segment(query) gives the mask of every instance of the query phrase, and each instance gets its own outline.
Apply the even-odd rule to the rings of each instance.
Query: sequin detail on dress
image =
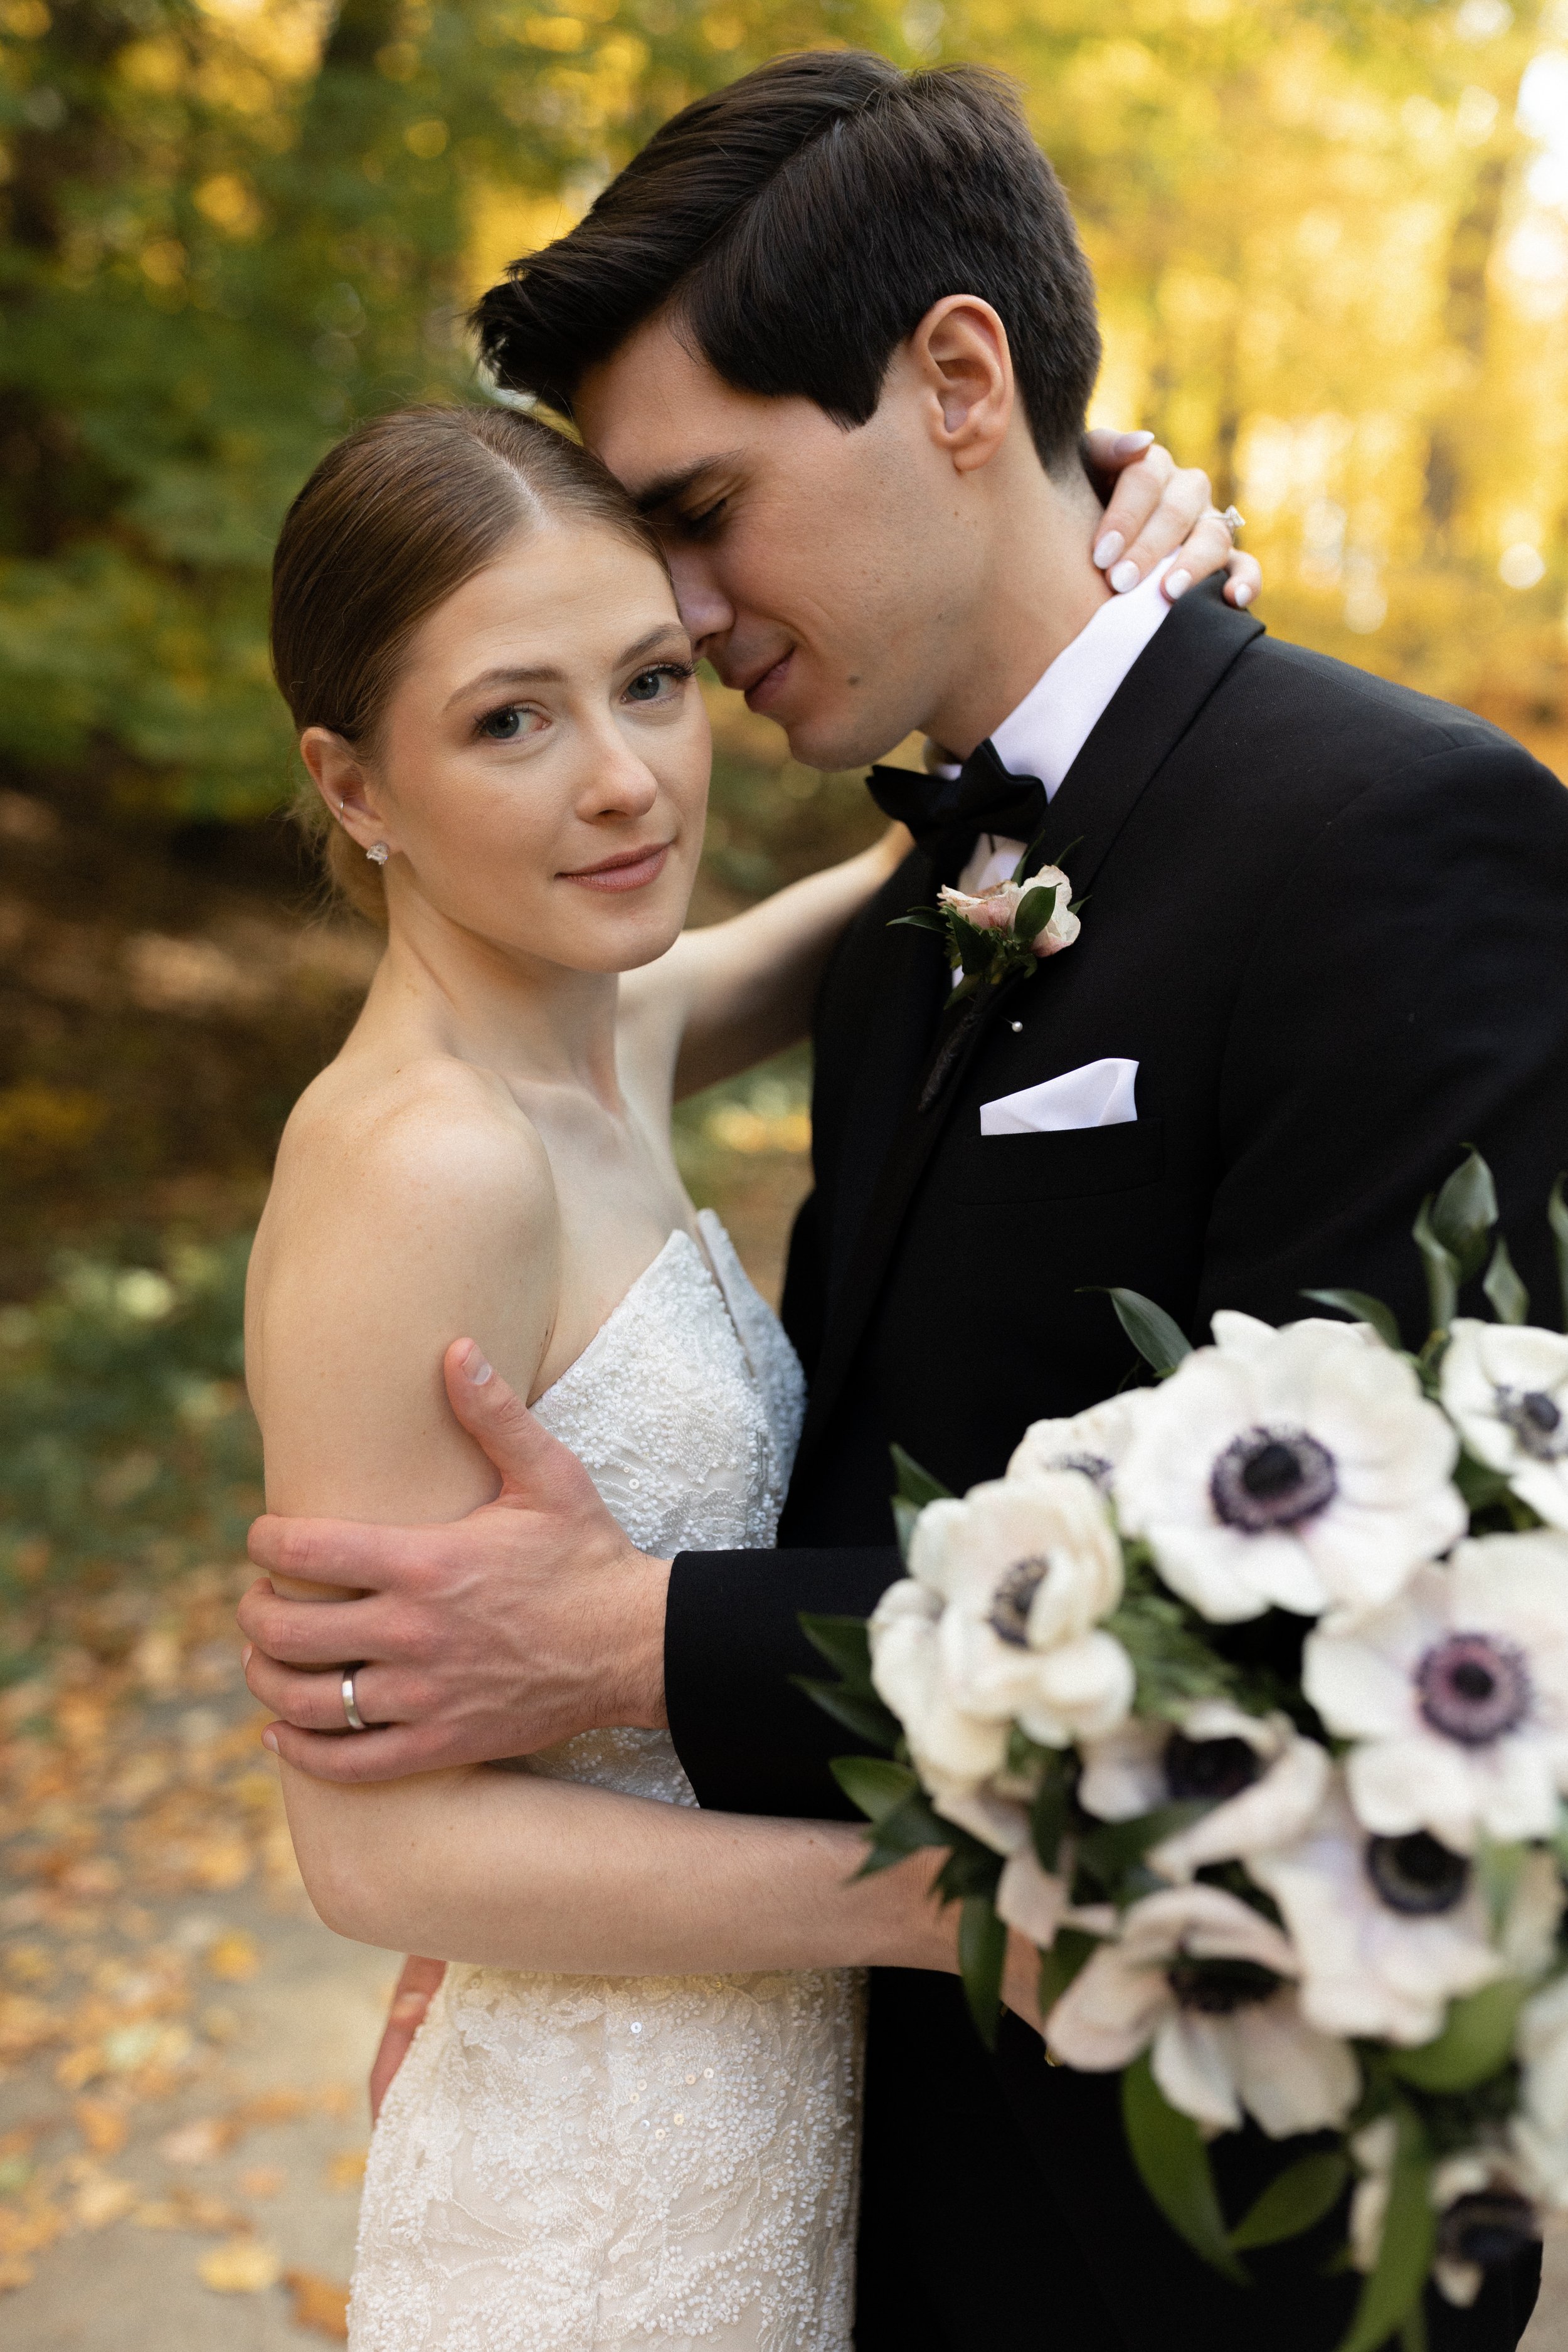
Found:
[[[371,2147],[351,2315],[352,2352],[849,2352],[858,2115],[859,1985],[847,1972],[643,1980],[529,1976],[454,1967],[392,2088]],[[580,1455],[614,1514],[638,1545],[661,1556],[684,1549],[764,1548],[772,1542],[803,1416],[804,1379],[781,1326],[747,1280],[720,1221],[703,1212],[698,1243],[677,1232],[567,1373],[534,1406],[539,1419]],[[667,1734],[628,1729],[587,1734],[531,1760],[529,1769],[689,1806],[696,1801]]]

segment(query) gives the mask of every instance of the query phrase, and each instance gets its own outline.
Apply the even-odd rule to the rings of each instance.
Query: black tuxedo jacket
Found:
[[[1510,1247],[1544,1321],[1559,1313],[1543,1205],[1568,1153],[1568,793],[1513,741],[1471,716],[1287,645],[1200,590],[1175,606],[1103,714],[1054,800],[1047,842],[1088,899],[1075,946],[994,993],[936,1107],[915,1107],[950,980],[936,940],[889,922],[954,877],[917,851],[847,933],[824,983],[816,1030],[815,1180],[792,1244],[784,1317],[812,1378],[807,1420],[776,1554],[685,1555],[674,1564],[667,1622],[667,1689],[674,1741],[703,1805],[744,1811],[843,1815],[826,1760],[850,1743],[789,1684],[816,1664],[795,1622],[801,1610],[866,1612],[899,1570],[888,1498],[893,1439],[955,1491],[998,1474],[1030,1421],[1079,1411],[1121,1383],[1132,1353],[1098,1286],[1122,1284],[1151,1296],[1198,1339],[1219,1306],[1291,1320],[1308,1286],[1354,1286],[1388,1300],[1413,1342],[1426,1333],[1424,1286],[1409,1229],[1420,1203],[1474,1142],[1494,1168]],[[887,1972],[873,1986],[858,2352],[1122,2352],[1201,2341],[1209,2352],[1331,2352],[1354,2290],[1322,2275],[1320,2240],[1254,2258],[1259,2291],[1228,2289],[1193,2258],[1149,2205],[1124,2156],[1112,2084],[1046,2067],[1037,2039],[1013,2021],[995,2062],[985,2058],[948,1979]],[[1135,1121],[1089,1131],[982,1138],[980,1105],[1111,1054],[1138,1061]],[[1496,2276],[1471,2314],[1435,2313],[1433,2347],[1511,2347],[1535,2292],[1531,2265]],[[1219,2147],[1227,2210],[1237,2212],[1282,2159],[1255,2134]]]

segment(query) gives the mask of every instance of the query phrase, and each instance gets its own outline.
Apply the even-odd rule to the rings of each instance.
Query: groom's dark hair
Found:
[[[641,323],[668,306],[716,373],[736,387],[768,396],[805,395],[847,428],[872,416],[892,354],[933,304],[948,294],[974,294],[993,304],[1007,329],[1019,394],[1042,463],[1058,467],[1077,445],[1101,353],[1091,278],[1060,183],[1031,137],[1013,85],[988,72],[961,66],[907,74],[868,51],[804,53],[777,59],[685,108],[655,134],[565,237],[514,264],[474,312],[483,352],[501,382],[568,415],[584,371],[610,356]]]

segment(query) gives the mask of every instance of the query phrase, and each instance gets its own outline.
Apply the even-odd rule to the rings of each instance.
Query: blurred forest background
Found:
[[[863,42],[903,62],[978,58],[1015,73],[1081,218],[1102,291],[1110,349],[1096,418],[1151,426],[1247,512],[1275,628],[1486,711],[1561,766],[1568,757],[1568,0],[0,0],[0,1577],[12,1673],[22,1670],[55,1602],[124,1569],[232,1550],[255,1491],[236,1333],[246,1243],[288,1107],[342,1034],[374,955],[372,936],[321,911],[286,815],[292,755],[263,644],[267,563],[279,514],[315,457],[350,419],[410,397],[476,396],[464,308],[508,259],[561,232],[658,121],[693,95],[789,47]],[[868,830],[858,782],[793,768],[773,731],[713,689],[721,751],[700,915],[712,916],[845,849]],[[765,1281],[805,1178],[805,1068],[796,1059],[689,1109],[681,1139],[694,1188],[724,1205]]]
[[[375,956],[373,935],[322,909],[287,815],[293,759],[263,643],[269,546],[289,495],[349,420],[411,397],[477,397],[463,311],[509,259],[562,232],[652,128],[689,98],[784,48],[865,43],[902,62],[976,58],[1012,71],[1076,205],[1100,282],[1110,347],[1095,421],[1151,426],[1247,513],[1275,629],[1485,711],[1568,775],[1568,1],[1564,0],[0,0],[0,2278],[11,2342],[100,2352],[266,2352],[310,2333],[341,2342],[366,2063],[388,1968],[310,1921],[237,1660],[231,1612],[258,1472],[237,1338],[247,1244],[287,1109],[344,1031]],[[791,766],[779,738],[714,688],[719,761],[699,919],[709,919],[856,845],[871,830],[860,782]],[[806,1179],[806,1067],[798,1055],[683,1111],[680,1148],[697,1197],[720,1203],[764,1284]],[[1554,2289],[1529,2339],[1542,2352],[1568,2348],[1568,2296]]]

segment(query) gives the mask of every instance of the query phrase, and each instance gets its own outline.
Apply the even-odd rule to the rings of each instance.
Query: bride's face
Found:
[[[606,528],[552,520],[520,530],[493,561],[426,616],[414,635],[371,746],[356,756],[326,730],[310,730],[301,747],[329,805],[363,847],[385,841],[389,917],[395,926],[426,910],[510,953],[584,971],[630,971],[663,954],[681,929],[700,853],[710,758],[707,714],[691,672],[692,650],[661,567]]]

